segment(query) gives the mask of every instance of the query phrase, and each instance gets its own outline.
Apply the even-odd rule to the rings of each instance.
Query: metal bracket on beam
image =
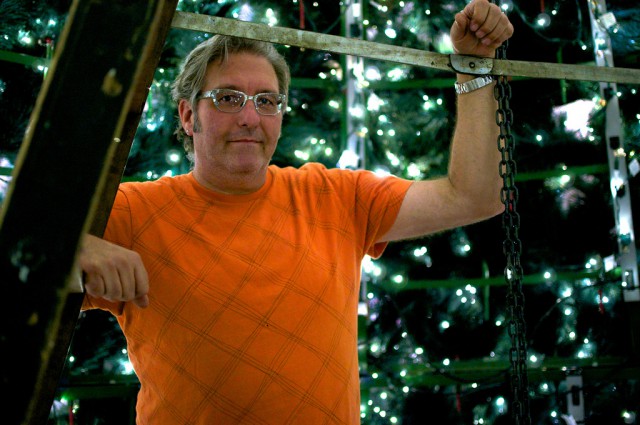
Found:
[[[482,58],[470,56],[452,54],[449,57],[451,66],[456,72],[464,74],[483,75],[487,75],[491,73],[494,61],[490,58]]]

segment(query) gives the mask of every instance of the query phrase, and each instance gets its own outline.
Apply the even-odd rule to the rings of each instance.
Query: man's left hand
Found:
[[[473,0],[460,12],[455,15],[455,21],[451,28],[450,35],[453,45],[456,54],[484,57],[495,57],[495,51],[505,41],[512,36],[514,29],[508,18],[497,5],[491,3],[487,0]]]

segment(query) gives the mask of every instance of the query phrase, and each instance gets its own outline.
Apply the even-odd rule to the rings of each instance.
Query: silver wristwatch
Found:
[[[482,76],[477,78],[476,78],[467,82],[462,83],[456,82],[454,86],[457,94],[461,94],[468,93],[483,87],[489,84],[494,81],[493,76]]]

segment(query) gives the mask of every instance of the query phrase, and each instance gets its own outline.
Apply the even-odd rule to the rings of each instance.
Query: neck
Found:
[[[193,171],[194,177],[199,184],[215,192],[232,195],[240,195],[253,193],[259,190],[265,184],[266,180],[267,169],[266,168],[257,173],[237,175],[212,176],[202,172],[196,167]]]

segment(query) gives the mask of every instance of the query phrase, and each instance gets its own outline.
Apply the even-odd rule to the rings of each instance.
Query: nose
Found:
[[[255,107],[255,103],[253,99],[248,99],[242,110],[237,113],[238,119],[238,125],[242,127],[254,127],[258,125],[260,121],[260,115],[257,111]],[[251,102],[251,104],[248,103]]]

